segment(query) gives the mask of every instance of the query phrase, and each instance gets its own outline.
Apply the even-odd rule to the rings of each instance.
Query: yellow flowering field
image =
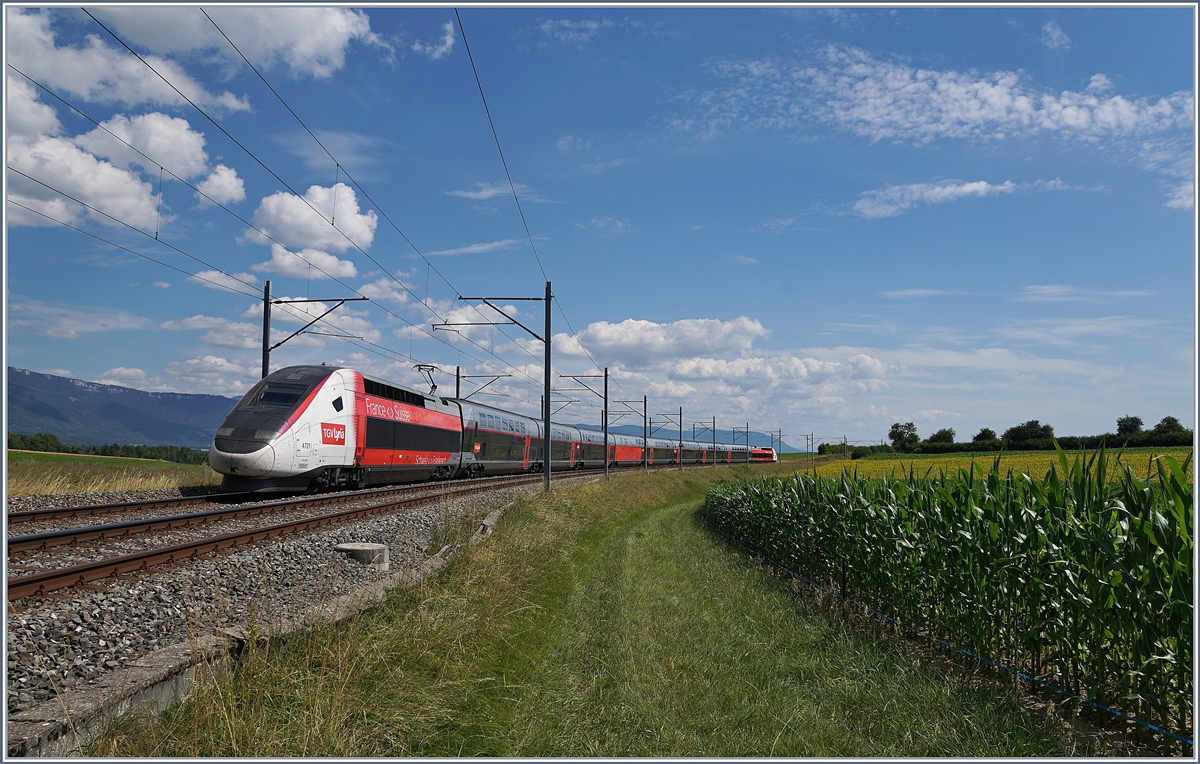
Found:
[[[823,477],[838,477],[845,468],[863,478],[900,477],[914,468],[918,477],[938,475],[942,471],[949,473],[955,472],[960,468],[969,469],[973,458],[976,464],[976,473],[986,474],[993,462],[994,457],[947,454],[943,456],[885,459],[842,460],[819,465],[816,473]],[[1012,471],[1040,479],[1046,475],[1052,463],[1057,463],[1056,451],[1026,452],[1001,455],[1001,473]],[[1129,465],[1140,480],[1158,473],[1151,460],[1159,455],[1167,455],[1182,463],[1191,452],[1191,448],[1165,448],[1160,450],[1131,452],[1121,456],[1122,463]],[[1069,463],[1073,463],[1076,456],[1086,459],[1092,452],[1067,452]],[[1189,462],[1186,474],[1190,482],[1194,482],[1193,465]],[[800,462],[796,470],[802,472],[811,470]],[[1108,451],[1109,458],[1116,458],[1118,452]],[[1118,472],[1114,470],[1110,473],[1115,477]]]

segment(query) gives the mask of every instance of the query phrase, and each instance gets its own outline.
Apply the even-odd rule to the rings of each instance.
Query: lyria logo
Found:
[[[323,444],[344,445],[346,442],[346,428],[344,424],[321,423],[321,441]]]

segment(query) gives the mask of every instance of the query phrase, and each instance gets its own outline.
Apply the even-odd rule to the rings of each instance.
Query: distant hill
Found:
[[[175,445],[202,448],[209,447],[215,430],[238,399],[223,396],[141,391],[119,386],[100,384],[9,367],[7,380],[8,432],[26,434],[51,433],[64,443],[81,446],[107,444]]]

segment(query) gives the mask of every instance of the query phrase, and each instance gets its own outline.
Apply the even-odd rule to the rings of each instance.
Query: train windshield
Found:
[[[272,410],[276,411],[293,409],[314,385],[298,384],[270,381],[262,381],[252,389],[240,402],[238,408],[260,410]]]

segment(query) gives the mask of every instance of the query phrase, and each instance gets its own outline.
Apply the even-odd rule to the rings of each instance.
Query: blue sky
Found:
[[[1065,435],[1113,431],[1118,416],[1194,421],[1194,40],[1191,8],[678,9],[670,8],[461,8],[463,24],[537,255],[513,199],[451,8],[207,8],[215,26],[197,8],[95,8],[93,15],[218,123],[233,141],[81,10],[6,7],[6,349],[8,365],[143,389],[240,395],[260,374],[262,280],[271,279],[275,295],[298,299],[367,296],[274,352],[273,366],[330,361],[415,384],[414,363],[438,364],[441,390],[452,390],[456,364],[467,374],[507,373],[478,397],[494,404],[534,414],[541,394],[541,346],[514,327],[432,331],[432,323],[486,320],[457,295],[538,296],[554,281],[555,374],[594,374],[609,366],[613,399],[650,397],[650,411],[733,424],[862,443],[885,438],[891,422],[914,421],[922,435],[951,426],[960,438],[1038,418]],[[562,379],[565,421],[598,422],[599,399]],[[321,141],[319,146],[223,38],[218,25]],[[306,322],[297,306],[273,313],[277,342]],[[511,303],[521,322],[541,331],[541,303]]]

